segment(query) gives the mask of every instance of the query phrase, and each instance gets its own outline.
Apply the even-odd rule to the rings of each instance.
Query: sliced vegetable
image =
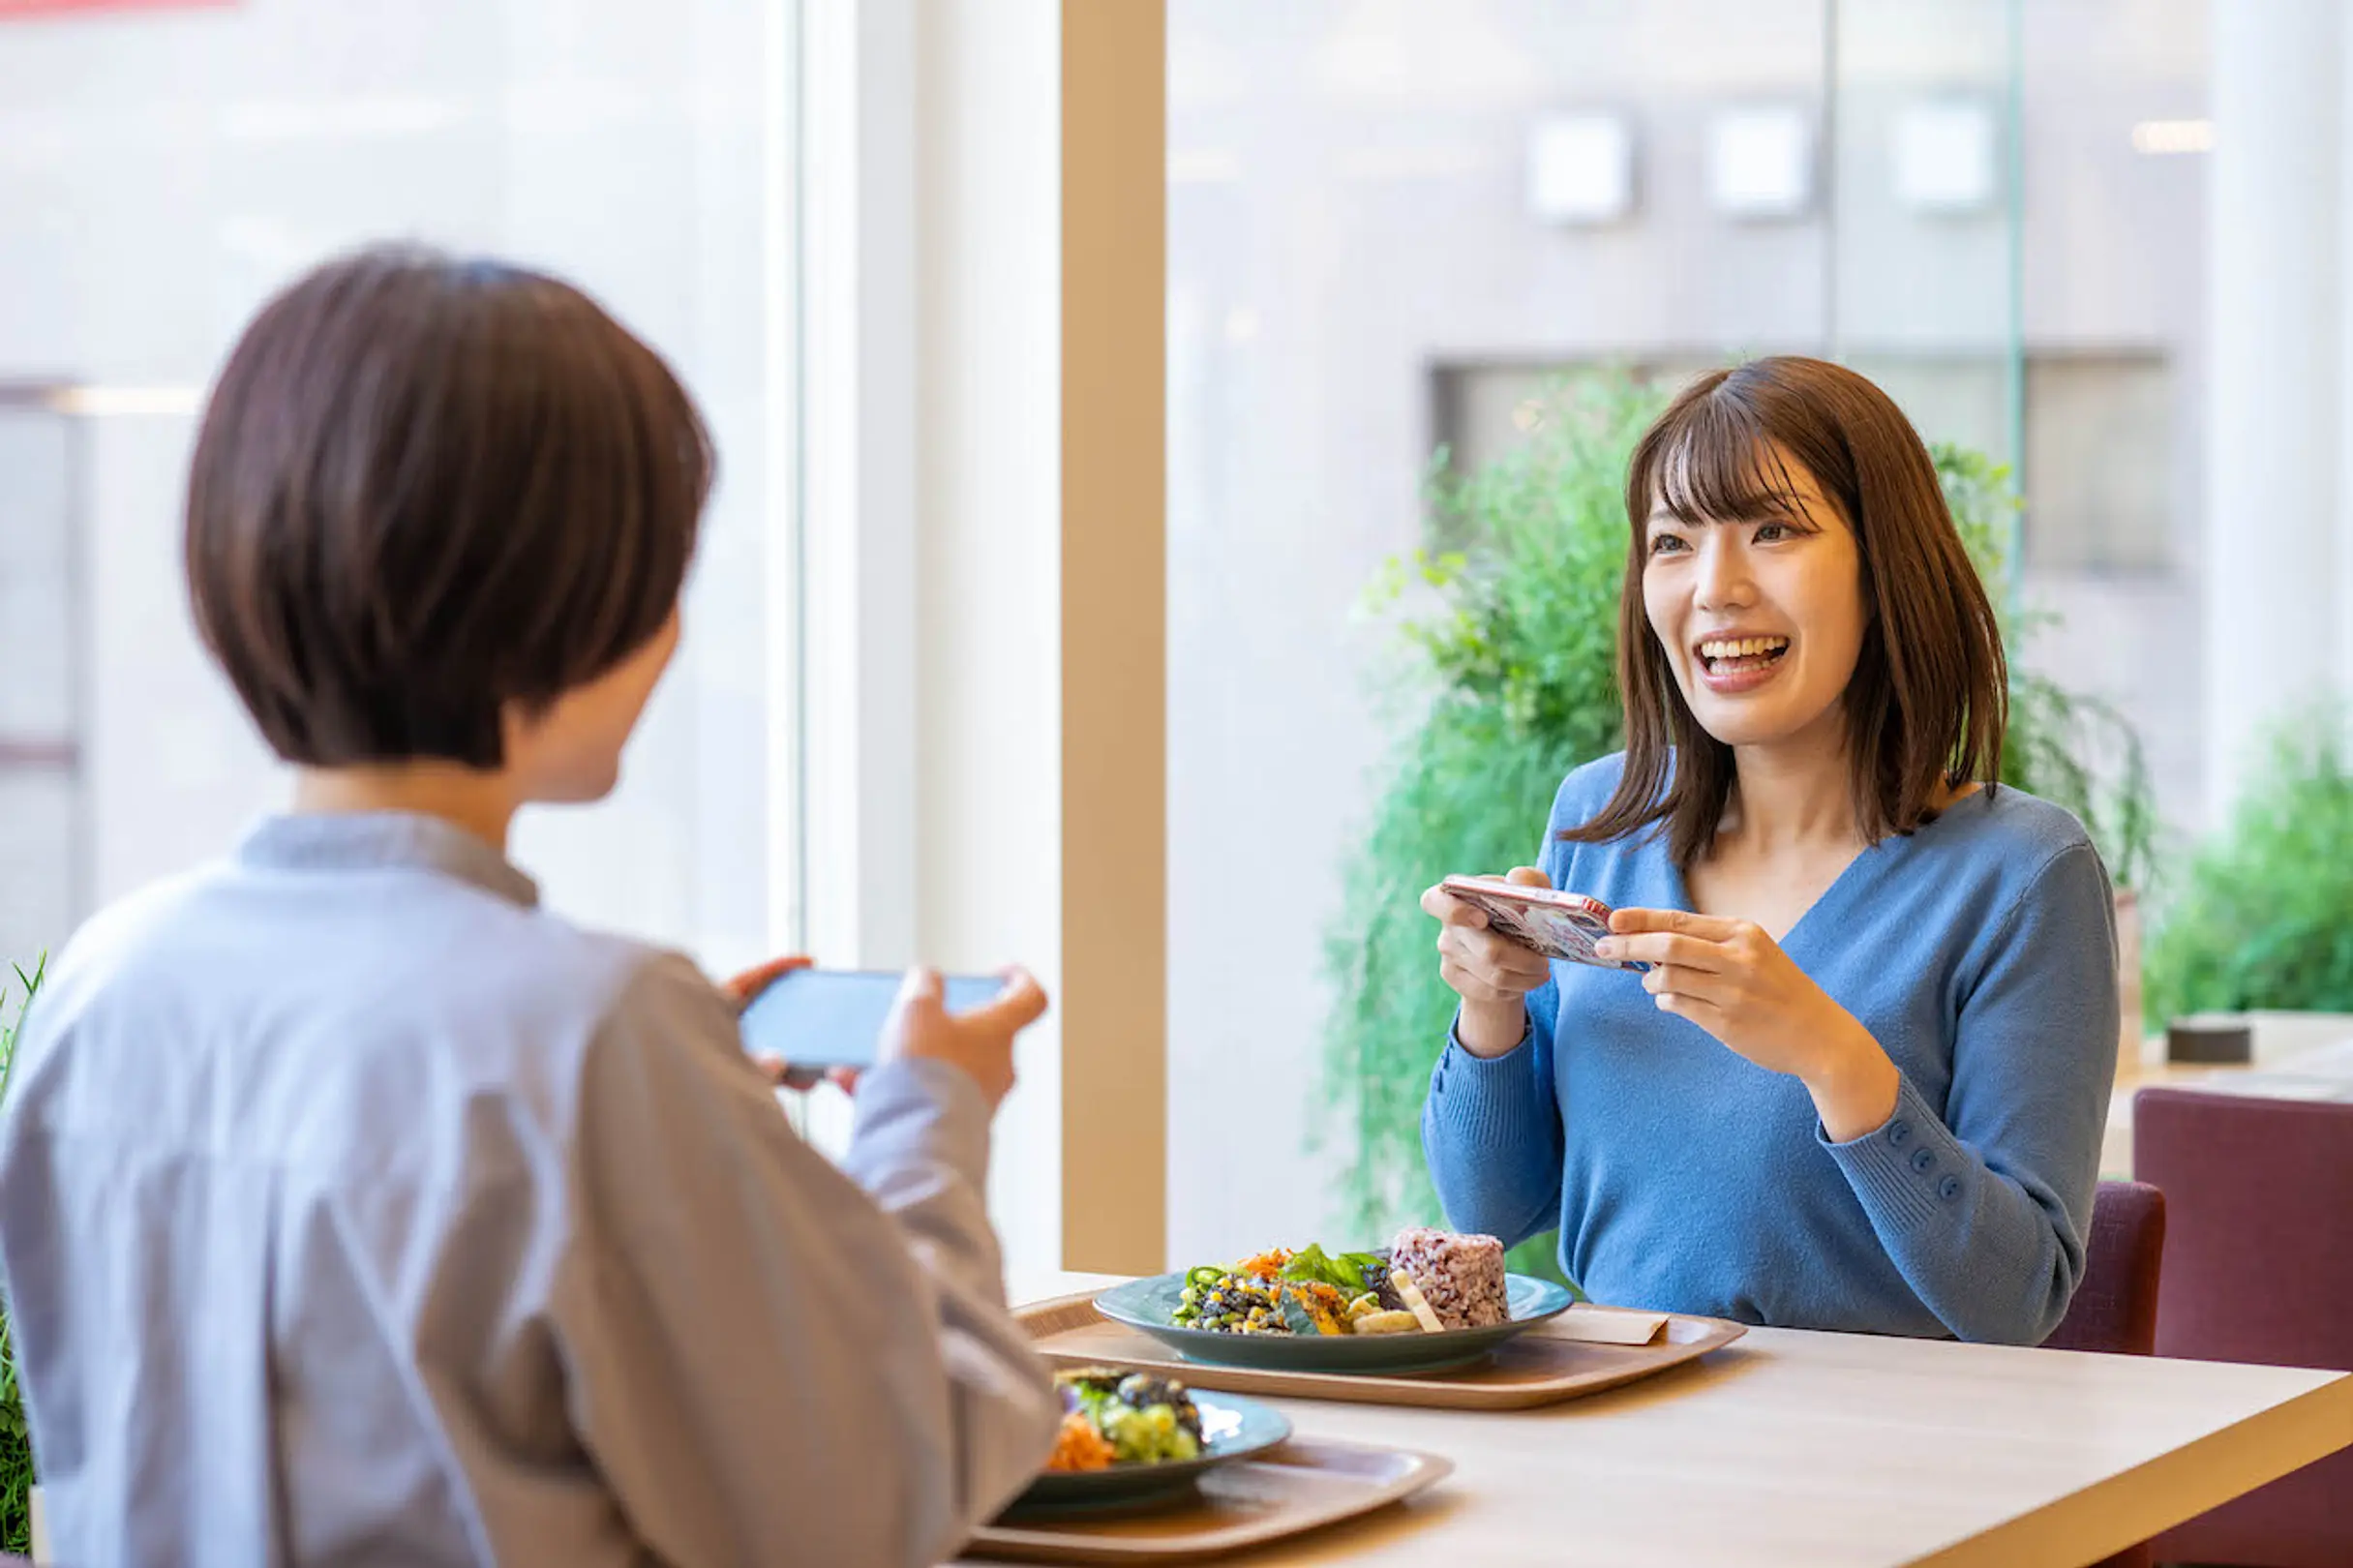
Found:
[[[1410,1312],[1425,1332],[1439,1333],[1444,1331],[1444,1325],[1406,1272],[1401,1269],[1392,1271],[1391,1282]]]
[[[1349,1330],[1344,1317],[1344,1299],[1335,1287],[1319,1280],[1291,1285],[1288,1292],[1319,1334],[1330,1336],[1346,1334]]]

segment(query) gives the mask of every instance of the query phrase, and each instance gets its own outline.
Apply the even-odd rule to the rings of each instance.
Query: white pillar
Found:
[[[2345,372],[2343,284],[2343,173],[2344,25],[2338,0],[2214,0],[2210,14],[2216,147],[2209,185],[2209,333],[2211,361],[2204,583],[2208,816],[2219,821],[2250,769],[2265,726],[2331,686],[2353,662],[2353,627],[2343,622],[2353,553],[2343,542]]]
[[[991,0],[983,7],[908,0],[800,6],[800,408],[806,624],[776,663],[805,687],[807,949],[823,962],[893,966],[911,956],[957,972],[1027,963],[1056,1000],[1054,1011],[1023,1039],[1019,1084],[996,1121],[989,1203],[1013,1278],[1073,1267],[1141,1274],[1165,1266],[1164,382],[1164,26],[1160,0]],[[816,1097],[809,1131],[830,1148],[847,1132],[839,1100]]]
[[[1062,1082],[1065,914],[1059,897],[1062,869],[1059,411],[1061,399],[1059,15],[1053,0],[1011,0],[985,8],[924,3],[919,10],[919,541],[918,561],[920,942],[932,960],[957,971],[1018,961],[1031,966],[1059,1006],[1024,1039],[1017,1088],[997,1120],[990,1199],[1010,1274],[1018,1279],[1064,1267]]]
[[[1061,1267],[1143,1274],[1165,1267],[1164,356],[1164,23],[1160,0],[988,0],[988,5],[918,4],[917,599],[919,947],[947,966],[1028,961],[1055,994],[1056,1010],[1025,1042],[1018,1088],[998,1121],[992,1203],[1012,1275]]]

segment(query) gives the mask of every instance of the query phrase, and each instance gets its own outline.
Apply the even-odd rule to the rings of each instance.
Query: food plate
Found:
[[[1452,1472],[1451,1462],[1433,1455],[1326,1439],[1294,1439],[1263,1454],[1213,1469],[1178,1500],[1132,1510],[1009,1519],[980,1529],[966,1548],[966,1559],[1004,1558],[1026,1564],[1178,1564],[1222,1559],[1386,1508],[1435,1484]],[[1391,1527],[1400,1536],[1414,1528],[1413,1516],[1400,1514]],[[1264,1552],[1252,1561],[1290,1560]]]
[[[1260,1454],[1286,1441],[1292,1430],[1288,1419],[1268,1405],[1240,1395],[1194,1391],[1192,1398],[1200,1414],[1204,1451],[1199,1459],[1119,1464],[1097,1470],[1048,1472],[1041,1475],[1003,1516],[1008,1522],[1137,1508],[1187,1493],[1202,1474],[1222,1464]]]
[[[1568,1310],[1575,1298],[1564,1286],[1520,1274],[1505,1277],[1509,1320],[1501,1324],[1431,1333],[1377,1335],[1238,1334],[1177,1326],[1172,1320],[1186,1282],[1182,1272],[1138,1279],[1101,1293],[1093,1303],[1101,1315],[1150,1334],[1192,1362],[1284,1372],[1372,1374],[1418,1372],[1465,1365],[1484,1357],[1504,1342]]]

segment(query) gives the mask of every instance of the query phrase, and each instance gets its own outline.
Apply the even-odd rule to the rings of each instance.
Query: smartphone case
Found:
[[[1610,907],[1585,895],[1520,885],[1493,878],[1449,877],[1441,885],[1444,891],[1482,910],[1493,928],[1551,959],[1636,972],[1647,971],[1646,963],[1602,958],[1593,945],[1609,933]]]

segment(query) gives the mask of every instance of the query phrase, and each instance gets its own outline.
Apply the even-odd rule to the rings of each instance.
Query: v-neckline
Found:
[[[1805,908],[1785,933],[1776,936],[1768,931],[1767,936],[1786,952],[1796,938],[1803,934],[1821,910],[1842,891],[1864,860],[1880,845],[1868,845],[1856,851],[1832,880]],[[1683,912],[1710,919],[1740,919],[1736,917],[1709,917],[1697,910],[1686,871],[1670,858],[1670,872],[1677,904]]]
[[[1939,826],[1963,806],[1985,798],[1988,792],[1979,786],[1950,801],[1937,816],[1907,834],[1895,834],[1858,850],[1783,934],[1771,939],[1786,953],[1796,940],[1813,926],[1822,911],[1846,891],[1850,883],[1857,880],[1857,869],[1878,851],[1889,849],[1898,844],[1907,844]],[[1699,915],[1685,869],[1667,855],[1668,869],[1677,907],[1684,913]]]

